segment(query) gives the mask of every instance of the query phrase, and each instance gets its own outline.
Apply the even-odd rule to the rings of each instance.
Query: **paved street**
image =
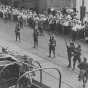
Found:
[[[24,27],[24,28],[21,32],[21,42],[18,41],[17,43],[15,40],[15,36],[14,32],[15,24],[12,22],[7,22],[9,23],[4,22],[1,18],[0,20],[0,45],[3,46],[9,47],[9,49],[15,49],[15,50],[20,52],[21,53],[25,53],[29,55],[34,58],[34,59],[39,61],[41,63],[42,67],[56,67],[61,70],[62,76],[62,88],[82,88],[82,83],[78,81],[78,74],[77,76],[78,72],[78,69],[74,70],[76,71],[74,73],[71,69],[67,69],[67,67],[66,67],[68,63],[67,59],[67,55],[65,43],[64,38],[60,36],[56,36],[57,45],[56,48],[56,58],[48,58],[48,41],[49,37],[48,34],[44,34],[46,35],[44,36],[39,37],[39,47],[38,49],[34,49],[33,46],[33,31],[32,29],[28,27]],[[54,71],[53,70],[51,71],[52,70],[48,71],[49,74],[45,73],[48,74],[43,76],[44,80],[45,80],[45,78],[51,82],[44,81],[44,83],[46,83],[50,86],[53,86],[50,88],[58,88],[58,83],[57,85],[58,81],[57,82],[58,78],[58,74]],[[87,44],[83,43],[81,43],[82,47],[82,54],[83,56],[87,56],[88,50],[88,48]],[[53,76],[55,76],[55,78],[52,78],[48,76],[50,73]],[[67,41],[70,40],[66,37],[65,37]]]

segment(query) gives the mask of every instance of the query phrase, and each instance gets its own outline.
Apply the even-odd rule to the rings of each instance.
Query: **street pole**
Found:
[[[82,0],[82,8],[81,6],[82,11],[81,16],[82,14],[81,18],[82,17],[81,19],[82,23],[83,26],[83,20],[85,15],[85,11],[84,0]]]
[[[82,8],[84,5],[84,0],[82,0]]]

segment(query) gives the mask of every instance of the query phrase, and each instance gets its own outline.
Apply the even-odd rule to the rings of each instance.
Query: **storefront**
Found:
[[[54,8],[58,9],[59,8],[76,8],[76,0],[39,0],[39,8],[42,9]]]

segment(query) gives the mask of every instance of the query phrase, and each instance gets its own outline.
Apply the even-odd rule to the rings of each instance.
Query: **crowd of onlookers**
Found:
[[[38,13],[35,11],[28,9],[21,8],[17,8],[9,6],[6,6],[1,4],[0,7],[0,17],[6,20],[18,21],[21,20],[24,26],[27,25],[32,26],[30,27],[34,27],[35,23],[38,23],[38,27],[40,31],[46,30],[47,31],[57,32],[60,33],[69,34],[73,31],[77,31],[75,32],[81,31],[80,33],[82,34],[80,35],[84,37],[84,27],[86,30],[88,26],[87,26],[88,24],[86,20],[83,25],[80,20],[79,18],[78,20],[77,13],[74,9],[63,9],[65,8],[57,10],[53,9],[49,9],[46,14],[42,13]]]

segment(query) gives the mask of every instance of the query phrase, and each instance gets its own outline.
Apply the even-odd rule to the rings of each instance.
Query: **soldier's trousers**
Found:
[[[20,33],[16,33],[16,42],[19,38],[20,41]]]
[[[71,54],[68,53],[68,63],[69,61],[68,67],[71,67],[71,56],[72,58]]]
[[[75,64],[76,66],[77,60],[80,64],[81,60],[79,56],[74,56],[73,61],[73,69],[75,69]]]
[[[55,58],[55,47],[49,46],[49,55],[51,58],[51,53],[52,51]]]
[[[34,38],[34,48],[38,47],[38,40],[35,40]]]

